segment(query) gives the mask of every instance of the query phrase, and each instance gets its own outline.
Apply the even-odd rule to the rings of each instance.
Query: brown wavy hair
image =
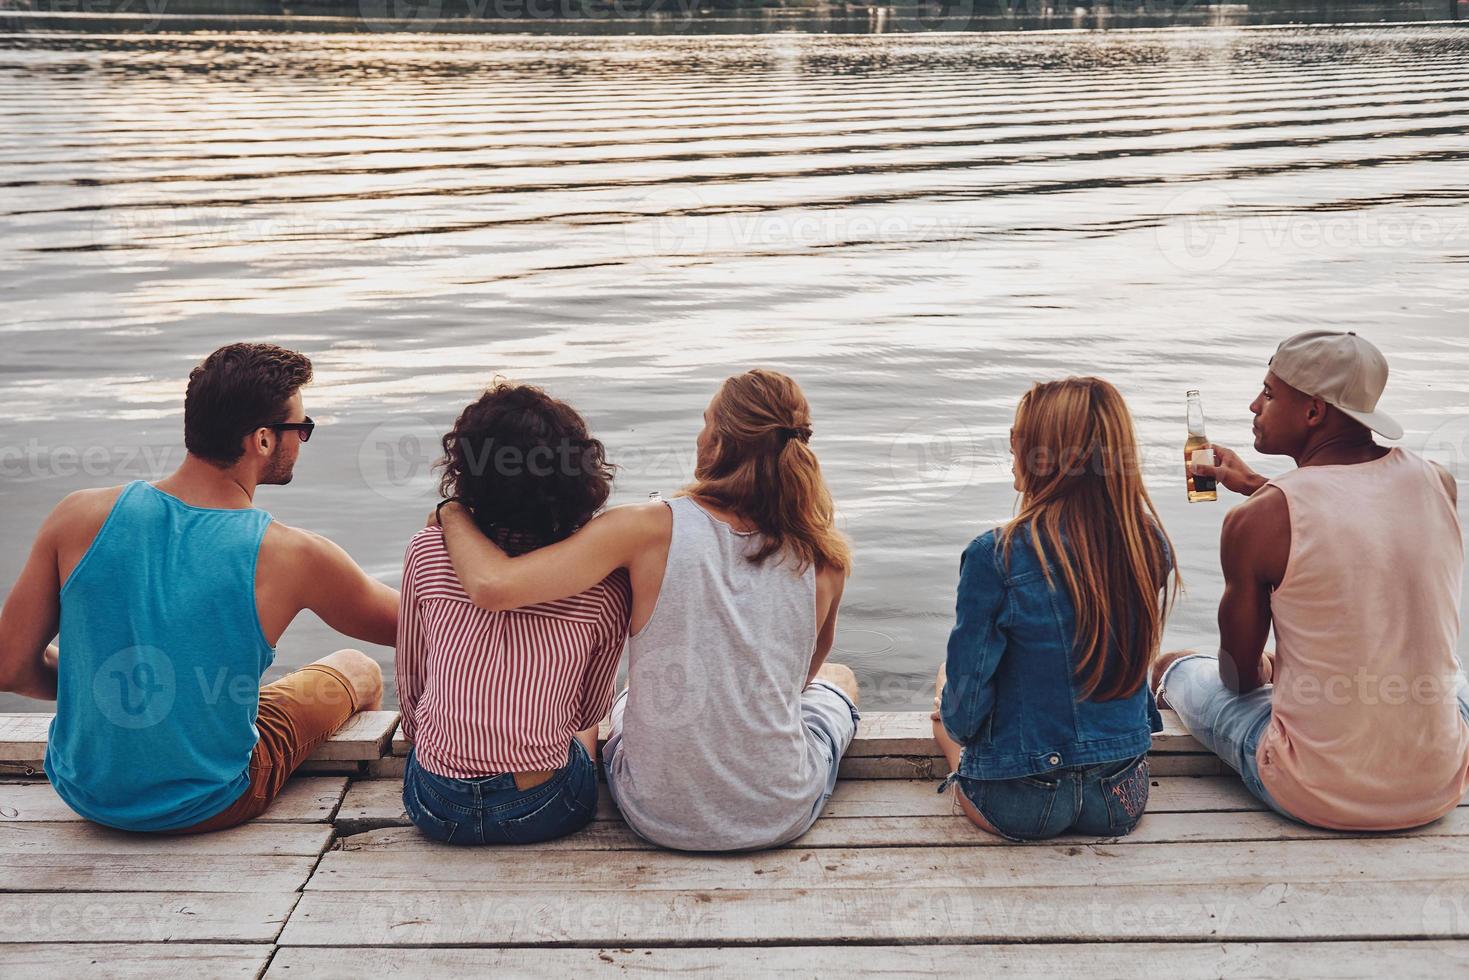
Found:
[[[452,429],[442,437],[440,495],[460,499],[484,533],[503,545],[510,534],[522,545],[544,545],[566,538],[593,517],[610,495],[614,467],[606,461],[604,444],[590,436],[585,420],[574,409],[537,388],[497,378],[483,394],[461,412]]]
[[[1160,646],[1164,623],[1181,582],[1168,557],[1173,548],[1142,481],[1134,424],[1123,397],[1112,384],[1092,376],[1035,384],[1019,402],[1011,439],[1022,496],[1019,514],[1000,530],[1002,553],[1007,562],[1014,535],[1026,528],[1050,586],[1054,588],[1048,554],[1060,569],[1076,613],[1075,670],[1085,699],[1103,701],[1133,696],[1144,682]]]
[[[813,565],[850,570],[852,556],[846,538],[835,528],[835,507],[816,456],[809,444],[812,433],[810,408],[796,381],[775,371],[757,369],[726,379],[711,404],[709,440],[696,467],[694,481],[679,491],[678,495],[703,498],[752,522],[764,539],[750,559],[758,563],[776,554],[791,555],[801,570]]]

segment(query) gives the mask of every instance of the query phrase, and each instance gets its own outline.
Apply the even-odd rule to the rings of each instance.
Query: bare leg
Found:
[[[949,772],[956,772],[960,764],[963,749],[949,734],[939,718],[935,717],[932,722],[934,737],[948,764]],[[1000,836],[979,812],[956,784],[951,790],[959,802],[964,813],[981,830]],[[945,668],[941,665],[937,676],[935,688],[935,715],[937,715],[943,689],[946,681]]]
[[[360,651],[353,649],[344,649],[333,653],[315,662],[334,668],[344,676],[352,686],[358,707],[360,711],[379,710],[383,695],[383,681],[381,669],[376,662]]]
[[[827,662],[818,671],[816,677],[841,689],[850,699],[854,705],[858,703],[859,691],[857,680],[852,670],[843,664]]]

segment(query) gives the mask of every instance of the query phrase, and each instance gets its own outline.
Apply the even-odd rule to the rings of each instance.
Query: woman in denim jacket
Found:
[[[1072,378],[1034,386],[1020,401],[1010,439],[1021,512],[1010,522],[973,540],[961,557],[956,620],[938,680],[933,729],[952,771],[939,792],[957,783],[961,806],[976,826],[1009,839],[1034,841],[1069,832],[1106,837],[1129,834],[1141,818],[1148,798],[1151,733],[1163,727],[1147,680],[1177,583],[1170,544],[1142,482],[1133,423],[1119,391],[1099,378]]]

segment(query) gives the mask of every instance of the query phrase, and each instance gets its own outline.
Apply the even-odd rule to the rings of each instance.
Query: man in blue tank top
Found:
[[[234,344],[213,352],[190,375],[185,404],[186,460],[165,480],[71,493],[44,520],[24,569],[0,612],[0,689],[58,702],[44,765],[55,790],[78,814],[99,823],[134,831],[199,832],[232,826],[263,813],[296,767],[355,711],[379,707],[383,682],[377,664],[358,650],[342,650],[261,688],[279,637],[301,609],[310,609],[334,629],[354,638],[391,647],[395,641],[399,593],[367,576],[340,547],[315,534],[280,524],[252,505],[256,487],[289,483],[297,457],[314,430],[299,393],[312,377],[311,363],[304,355],[267,344]]]

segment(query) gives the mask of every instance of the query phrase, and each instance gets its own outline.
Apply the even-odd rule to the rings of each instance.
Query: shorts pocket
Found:
[[[518,816],[497,820],[496,825],[507,841],[514,843],[534,843],[559,838],[580,829],[591,821],[595,807],[595,783],[593,783],[593,801],[590,805],[578,796],[576,778],[563,780],[560,787],[528,812]]]
[[[1102,778],[1098,784],[1106,804],[1111,832],[1119,836],[1130,833],[1142,818],[1148,802],[1150,790],[1150,768],[1147,757],[1143,756],[1133,762],[1117,774]]]
[[[1024,777],[1006,780],[975,780],[961,777],[960,785],[985,820],[1002,836],[1010,840],[1023,841],[1052,837],[1047,828],[1061,787],[1060,781],[1043,777]]]
[[[406,812],[412,822],[423,834],[431,839],[445,843],[464,843],[453,839],[461,824],[457,821],[448,820],[424,806],[422,799],[419,794],[417,781],[410,776],[404,781],[403,804]]]

